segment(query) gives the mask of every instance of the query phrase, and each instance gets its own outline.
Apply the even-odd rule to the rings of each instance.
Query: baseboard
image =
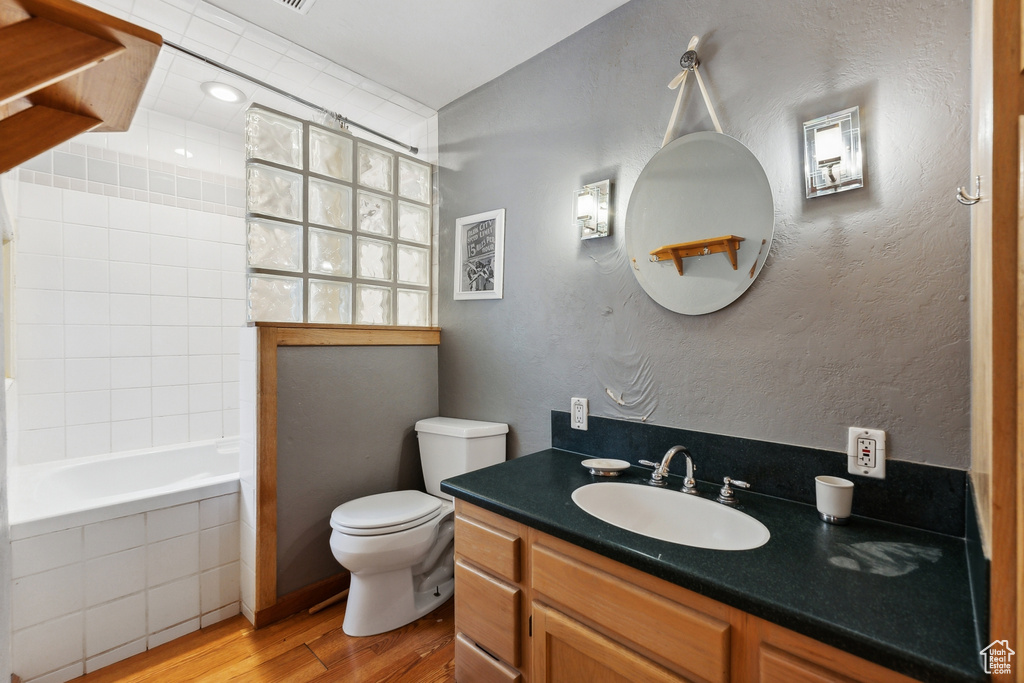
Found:
[[[280,597],[275,604],[270,606],[255,613],[255,628],[259,629],[310,608],[342,591],[349,587],[350,579],[350,574],[345,571]]]

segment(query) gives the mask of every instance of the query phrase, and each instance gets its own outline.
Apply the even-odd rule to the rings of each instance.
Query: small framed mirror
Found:
[[[659,150],[640,174],[629,201],[625,223],[625,240],[631,269],[645,292],[661,306],[681,314],[698,315],[720,310],[740,297],[756,279],[770,250],[774,229],[774,203],[768,178],[755,156],[738,140],[718,132],[700,132],[682,136]]]

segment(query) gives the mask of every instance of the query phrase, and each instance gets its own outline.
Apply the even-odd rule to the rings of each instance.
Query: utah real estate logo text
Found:
[[[1009,648],[1008,640],[995,640],[985,648],[980,651],[981,660],[985,674],[1011,674],[1012,667],[1011,660],[1015,652]]]

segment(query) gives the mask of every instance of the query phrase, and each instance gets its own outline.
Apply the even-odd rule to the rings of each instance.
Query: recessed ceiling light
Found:
[[[175,148],[175,153],[188,159],[193,157],[193,153],[184,148]]]
[[[240,90],[230,85],[218,82],[210,81],[201,84],[201,89],[208,95],[222,101],[232,103],[241,101],[245,98],[245,94]]]

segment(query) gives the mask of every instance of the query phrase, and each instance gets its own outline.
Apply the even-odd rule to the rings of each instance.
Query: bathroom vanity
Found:
[[[553,449],[445,481],[441,488],[456,497],[456,677],[459,682],[496,681],[543,683],[586,680],[701,681],[955,681],[986,680],[979,668],[962,539],[859,518],[846,528],[821,524],[811,506],[740,492],[742,510],[766,524],[773,536],[765,546],[747,551],[704,550],[659,541],[616,528],[587,515],[570,498],[572,490],[598,480],[578,464],[586,456]],[[634,467],[617,480],[642,485],[647,472]],[[699,485],[706,496],[715,489]]]

